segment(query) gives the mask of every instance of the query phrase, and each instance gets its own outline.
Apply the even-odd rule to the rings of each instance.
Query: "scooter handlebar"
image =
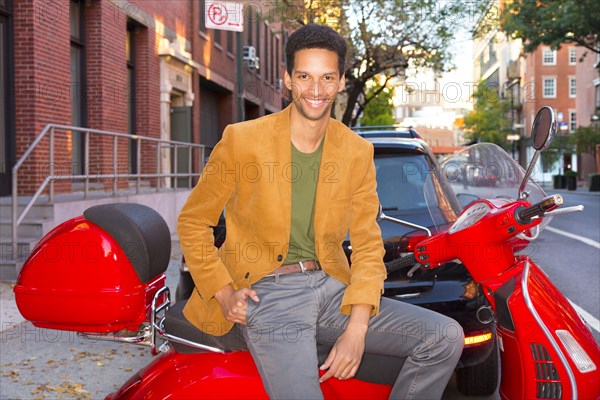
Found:
[[[386,271],[389,274],[396,271],[406,268],[413,267],[417,262],[416,258],[415,258],[414,254],[410,254],[393,260],[389,262],[385,263]]]
[[[561,195],[555,194],[557,195],[552,195],[545,198],[541,201],[530,206],[526,207],[521,207],[516,210],[515,213],[516,220],[521,224],[526,224],[530,223],[532,218],[539,216],[546,212],[550,211],[563,204],[563,199]]]

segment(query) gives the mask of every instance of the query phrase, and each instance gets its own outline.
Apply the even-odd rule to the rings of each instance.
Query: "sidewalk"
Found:
[[[572,195],[582,195],[599,196],[600,198],[600,191],[591,192],[586,188],[577,188],[579,189],[573,191],[564,189],[554,189],[550,187],[546,187],[548,188],[543,188],[546,192],[547,193],[551,194]]]
[[[24,321],[24,320],[17,308],[14,297],[13,288],[14,284],[0,281],[0,332],[2,332]]]

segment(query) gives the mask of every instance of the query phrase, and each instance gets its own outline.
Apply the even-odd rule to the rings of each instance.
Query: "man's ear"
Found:
[[[284,83],[288,90],[292,91],[292,87],[291,78],[287,70],[287,68],[284,73]]]
[[[338,89],[338,93],[339,93],[345,89],[345,75],[342,75],[340,79],[340,81]]]

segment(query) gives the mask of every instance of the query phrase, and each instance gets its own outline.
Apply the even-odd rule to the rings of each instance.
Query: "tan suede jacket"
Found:
[[[197,185],[193,190],[182,210],[178,222],[178,233],[185,258],[196,287],[184,310],[185,317],[202,331],[218,336],[227,333],[233,324],[225,319],[213,294],[229,283],[236,289],[250,286],[279,267],[286,258],[291,225],[291,183],[295,173],[291,161],[290,106],[280,112],[254,120],[227,126],[221,140],[214,149]],[[342,301],[341,312],[348,314],[352,304],[371,304],[377,314],[386,274],[383,262],[384,249],[377,221],[378,203],[372,145],[338,121],[331,119],[326,132],[321,164],[318,176],[314,217],[316,252],[324,271],[348,286]],[[226,240],[219,250],[215,249],[212,229],[224,208],[226,213]],[[349,232],[352,246],[351,269],[341,246]]]

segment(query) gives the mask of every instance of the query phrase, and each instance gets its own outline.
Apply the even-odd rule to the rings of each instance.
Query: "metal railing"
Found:
[[[156,191],[161,190],[161,186],[168,187],[167,179],[173,178],[172,189],[177,189],[179,178],[188,178],[189,187],[191,187],[193,177],[198,177],[205,162],[205,146],[200,144],[165,140],[154,138],[100,130],[56,124],[48,124],[35,139],[29,147],[12,168],[12,238],[13,252],[16,261],[18,254],[18,228],[35,203],[48,187],[48,198],[51,203],[55,198],[54,188],[55,181],[63,180],[84,181],[83,196],[88,197],[90,190],[90,180],[105,179],[113,179],[112,196],[116,195],[119,190],[118,181],[126,177],[128,182],[135,181],[135,193],[140,193],[142,179],[149,180],[156,179]],[[48,154],[49,158],[48,173],[19,215],[18,207],[19,181],[18,177],[19,171],[45,138],[49,141],[48,146]],[[60,133],[64,133],[66,141],[70,139],[72,145],[75,141],[71,140],[77,134],[83,137],[83,174],[55,174],[55,144],[56,136]],[[90,174],[90,139],[91,137],[112,138],[112,173]],[[129,158],[129,143],[135,142],[136,172],[119,173],[119,154],[123,155],[123,149],[119,147],[119,142],[127,144],[127,153]],[[155,165],[155,172],[139,172],[149,169],[143,164],[142,151],[143,144],[151,144],[150,151],[154,151],[153,144],[156,152]],[[178,155],[181,149],[187,149],[188,164],[187,168],[188,172],[178,172]],[[192,172],[193,149],[198,149],[199,153],[198,158],[200,167],[197,172]],[[164,172],[162,167],[166,159],[169,170],[173,166],[174,172]],[[168,156],[163,159],[163,153],[166,149]],[[174,157],[171,163],[171,153]],[[161,181],[165,182],[164,186]]]

